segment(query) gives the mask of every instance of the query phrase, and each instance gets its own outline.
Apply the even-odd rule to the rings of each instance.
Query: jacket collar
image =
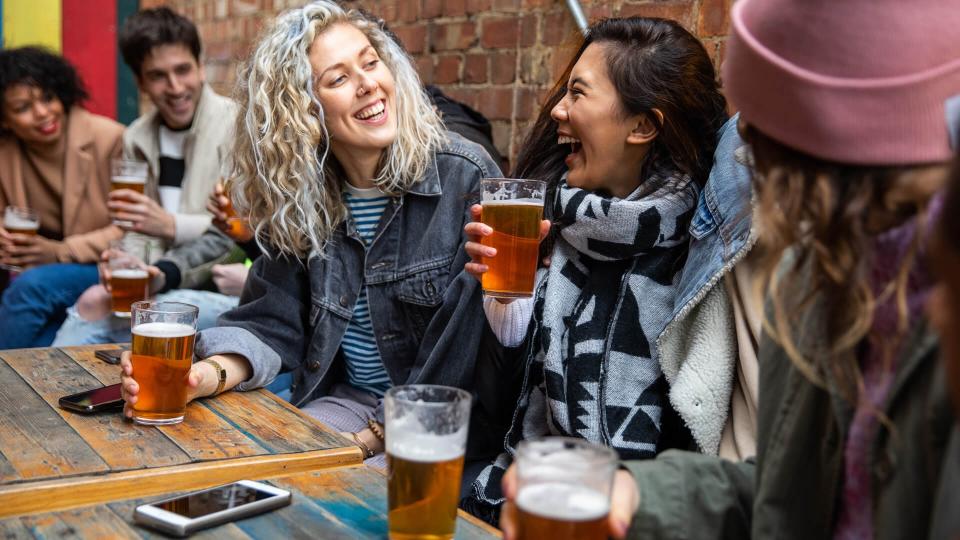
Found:
[[[407,193],[421,196],[436,197],[442,195],[442,190],[437,162],[436,152],[431,154],[430,163],[421,180],[415,183],[407,189]]]

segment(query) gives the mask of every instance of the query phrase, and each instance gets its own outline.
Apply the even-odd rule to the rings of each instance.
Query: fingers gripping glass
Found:
[[[545,183],[541,181],[510,179],[483,179],[481,183],[482,189],[482,208],[481,221],[493,229],[493,233],[480,239],[482,244],[497,249],[496,257],[484,257],[483,262],[489,267],[482,277],[482,288],[486,296],[505,298],[519,298],[532,296],[539,249],[539,234],[543,211]]]

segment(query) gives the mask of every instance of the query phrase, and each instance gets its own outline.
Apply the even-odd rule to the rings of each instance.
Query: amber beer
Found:
[[[144,194],[146,181],[146,177],[116,176],[111,177],[111,191],[116,191],[122,189],[129,189],[141,194]]]
[[[483,274],[482,285],[485,294],[489,296],[508,298],[528,297],[532,295],[537,264],[539,244],[539,231],[543,213],[543,201],[531,200],[483,201],[481,221],[493,229],[493,234],[482,238],[481,244],[497,249],[496,257],[484,258],[483,263],[488,266],[488,271]]]
[[[388,479],[388,516],[389,538],[393,540],[449,540],[454,537],[471,402],[471,394],[461,389],[435,385],[407,385],[393,387],[386,393],[384,406]]]
[[[36,215],[32,210],[26,208],[12,207],[7,207],[5,210],[3,224],[4,229],[13,234],[20,234],[32,236],[37,234],[40,225],[39,220]]]
[[[608,538],[609,530],[607,521],[609,510],[608,498],[603,494],[583,486],[575,486],[563,483],[543,483],[526,487],[520,490],[517,497],[518,517],[517,523],[518,539],[523,540],[548,539],[553,540],[604,540]]]
[[[428,440],[429,447],[409,448],[405,449],[403,444],[393,445],[387,450],[389,525],[389,538],[393,540],[429,540],[452,539],[455,531],[457,509],[460,493],[460,479],[463,471],[464,453],[454,441],[446,443]]]
[[[148,295],[149,274],[146,270],[135,268],[112,269],[110,282],[111,290],[111,308],[115,316],[124,317],[130,317],[131,307],[134,302],[145,300]]]
[[[197,324],[198,307],[174,302],[141,301],[132,305],[133,316],[131,358],[134,378],[139,386],[138,400],[133,406],[134,413],[133,418],[137,423],[151,425],[180,423],[183,419],[186,405],[187,379],[191,368]]]

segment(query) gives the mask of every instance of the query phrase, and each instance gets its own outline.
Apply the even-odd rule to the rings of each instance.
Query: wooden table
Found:
[[[95,349],[116,347],[102,345],[85,347],[0,350],[0,518],[72,508],[105,502],[208,487],[241,479],[260,479],[363,462],[359,448],[268,391],[230,392],[189,404],[183,424],[156,427],[140,426],[123,419],[119,412],[84,415],[62,410],[56,405],[60,397],[104,384],[119,383],[119,368],[95,358]]]
[[[303,473],[269,482],[293,492],[292,505],[265,514],[206,530],[191,537],[198,539],[266,539],[283,538],[362,539],[385,538],[387,531],[386,478],[374,469],[360,465],[311,473]],[[133,523],[132,517],[135,506],[158,498],[128,500],[84,507],[77,509],[0,520],[0,538],[48,538],[66,536],[74,538],[167,538]],[[456,538],[463,540],[487,540],[501,537],[498,531],[462,512],[458,520]]]

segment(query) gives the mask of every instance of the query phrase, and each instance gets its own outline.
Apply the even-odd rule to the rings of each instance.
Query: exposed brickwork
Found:
[[[579,38],[579,32],[564,0],[353,0],[349,4],[363,7],[385,19],[409,50],[424,82],[438,85],[451,96],[483,112],[493,123],[495,143],[505,156],[515,156],[522,139],[538,112],[540,102],[565,66]],[[199,27],[204,44],[204,65],[208,79],[219,92],[230,93],[235,82],[237,65],[248,53],[262,27],[275,13],[304,4],[306,0],[140,0],[143,7],[167,5],[193,19]],[[718,67],[725,51],[725,36],[729,27],[729,11],[733,0],[580,0],[590,21],[601,17],[637,15],[673,18],[699,36]]]

